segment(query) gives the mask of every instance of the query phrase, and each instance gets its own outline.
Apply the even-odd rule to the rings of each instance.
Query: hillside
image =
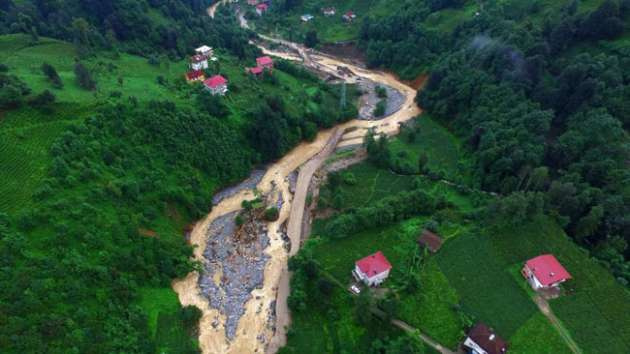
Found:
[[[43,36],[34,41],[26,34],[0,35],[0,57],[5,77],[21,82],[30,91],[5,102],[0,116],[0,161],[5,168],[0,169],[0,222],[2,265],[0,308],[3,314],[0,346],[3,352],[33,352],[45,347],[51,352],[83,351],[100,352],[155,352],[188,352],[197,350],[194,339],[198,318],[196,308],[181,308],[169,282],[191,271],[191,250],[184,238],[186,227],[210,209],[212,196],[218,189],[246,177],[253,166],[276,158],[303,139],[311,139],[320,127],[327,127],[355,113],[351,104],[345,112],[337,110],[340,88],[323,84],[313,75],[289,63],[277,62],[272,75],[254,78],[244,70],[255,62],[255,48],[247,49],[252,55],[239,60],[228,48],[216,47],[217,61],[207,74],[219,73],[229,79],[230,94],[221,98],[205,94],[200,84],[186,84],[187,60],[172,60],[165,56],[145,58],[122,52],[93,48],[90,55],[78,59],[77,46]],[[76,62],[87,70],[94,88],[81,86]],[[54,68],[61,84],[54,83],[41,68],[45,62]],[[53,100],[39,103],[41,92],[51,92]],[[13,95],[9,85],[3,93]]]

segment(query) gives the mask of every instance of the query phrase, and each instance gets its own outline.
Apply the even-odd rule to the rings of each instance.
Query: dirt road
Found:
[[[552,310],[547,300],[539,295],[535,295],[533,298],[534,301],[543,315],[545,315],[562,338],[571,351],[576,354],[581,354],[583,353],[577,344],[572,338],[569,333],[564,327],[560,321],[555,315]]]
[[[313,142],[300,144],[281,159],[270,166],[256,188],[263,194],[268,194],[272,191],[281,191],[285,201],[281,207],[279,220],[268,224],[269,245],[264,251],[271,257],[264,269],[264,283],[262,288],[254,290],[241,318],[234,339],[230,341],[226,338],[224,316],[216,309],[210,307],[206,298],[201,295],[198,284],[199,274],[193,271],[187,277],[174,281],[172,285],[183,305],[194,305],[201,309],[199,342],[202,353],[228,353],[275,352],[286,342],[284,327],[290,325],[290,315],[286,301],[289,294],[289,283],[290,275],[287,268],[288,257],[299,251],[301,226],[308,186],[313,174],[337,146],[360,144],[368,129],[373,128],[379,133],[396,134],[399,129],[399,124],[419,115],[421,111],[414,103],[416,91],[387,73],[363,69],[338,59],[310,51],[298,44],[281,41],[298,54],[279,53],[266,50],[267,53],[291,60],[301,60],[305,66],[336,72],[338,66],[348,66],[357,76],[348,78],[348,82],[353,82],[362,77],[391,86],[405,95],[405,102],[399,111],[379,121],[352,120],[329,130],[320,131]],[[241,209],[241,201],[254,198],[252,191],[242,191],[220,201],[206,218],[196,224],[191,234],[190,243],[195,245],[194,258],[201,262],[207,262],[203,255],[209,237],[208,232],[209,225],[218,217]],[[289,191],[288,175],[302,165],[293,199]],[[281,225],[288,220],[287,231],[291,240],[291,248],[289,252],[285,250],[280,231]],[[224,0],[207,9],[209,16],[213,17],[219,5],[228,2]],[[269,312],[275,312],[275,323],[270,327]],[[349,128],[355,128],[352,132],[343,134]],[[264,37],[271,41],[278,42],[275,38]]]

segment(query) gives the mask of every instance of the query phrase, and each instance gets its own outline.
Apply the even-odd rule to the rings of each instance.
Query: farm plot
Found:
[[[401,294],[401,303],[399,311],[399,317],[409,324],[421,330],[440,343],[454,350],[464,336],[464,325],[461,318],[455,309],[459,301],[458,295],[440,269],[434,258],[430,258],[420,271],[420,290],[413,294]]]
[[[572,275],[573,279],[564,287],[569,290],[568,294],[550,302],[553,310],[570,332],[577,343],[586,353],[597,352],[604,347],[610,348],[610,352],[630,352],[630,293],[614,280],[611,274],[597,262],[589,257],[587,253],[569,239],[558,225],[546,218],[540,219],[517,230],[503,230],[493,233],[492,242],[496,251],[505,262],[518,263],[542,253],[553,253]]]
[[[446,243],[437,255],[437,260],[440,267],[460,296],[463,308],[477,319],[489,324],[497,330],[499,334],[507,338],[514,334],[532,315],[538,311],[533,302],[518,285],[504,267],[496,260],[496,256],[493,252],[488,237],[468,234],[454,239]]]

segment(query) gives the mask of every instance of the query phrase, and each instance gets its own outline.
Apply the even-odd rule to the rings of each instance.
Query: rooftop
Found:
[[[356,261],[356,265],[358,266],[361,271],[369,277],[379,274],[393,268],[389,262],[386,258],[381,251],[377,251],[377,252],[373,254]]]
[[[483,323],[479,322],[468,332],[468,337],[472,340],[489,354],[501,354],[507,352],[507,343],[500,337],[494,332],[494,330]]]
[[[568,272],[559,262],[554,255],[550,254],[544,254],[531,259],[526,262],[526,266],[531,270],[534,275],[543,286],[547,286],[564,280],[571,279],[571,276]]]
[[[441,248],[443,241],[441,237],[427,229],[424,229],[418,241],[421,246],[426,247],[432,252],[437,252]]]

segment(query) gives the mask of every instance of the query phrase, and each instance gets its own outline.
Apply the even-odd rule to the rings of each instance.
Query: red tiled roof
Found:
[[[253,74],[257,75],[263,72],[263,68],[259,66],[251,68],[248,70]]]
[[[204,85],[210,88],[216,88],[227,83],[226,79],[220,75],[216,75],[210,78],[209,78],[204,81]]]
[[[264,56],[256,59],[258,66],[263,66],[273,64],[273,60],[268,56]]]
[[[526,266],[531,270],[534,275],[543,286],[547,286],[564,280],[571,279],[571,276],[568,272],[552,254],[546,254],[531,259],[526,262]]]
[[[268,9],[268,5],[263,3],[256,5],[256,8],[260,10],[265,11]]]
[[[486,325],[480,322],[475,325],[468,333],[468,337],[472,340],[489,354],[501,354],[507,352],[507,343],[500,337],[490,328]]]
[[[196,71],[191,71],[187,73],[186,74],[186,78],[189,80],[199,79],[199,78],[204,76],[204,72],[200,70],[194,70]]]
[[[422,246],[427,247],[431,252],[435,252],[440,249],[443,241],[438,235],[428,230],[423,230],[421,237],[418,239],[418,243]]]
[[[392,267],[381,251],[377,251],[377,252],[362,259],[357,261],[355,263],[363,273],[370,277],[379,274],[388,270]]]

